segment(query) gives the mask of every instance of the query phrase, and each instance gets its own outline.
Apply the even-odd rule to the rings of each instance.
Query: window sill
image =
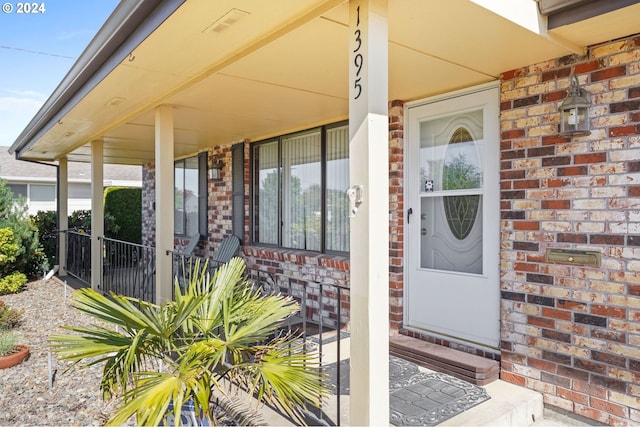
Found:
[[[348,256],[333,255],[304,251],[290,249],[276,248],[257,246],[243,246],[242,250],[245,256],[277,262],[285,262],[300,265],[313,265],[321,267],[340,271],[349,272],[350,268],[349,260]]]

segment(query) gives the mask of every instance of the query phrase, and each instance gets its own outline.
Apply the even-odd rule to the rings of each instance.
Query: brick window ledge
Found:
[[[245,257],[281,263],[292,263],[298,265],[311,265],[344,272],[348,273],[350,269],[349,256],[332,255],[287,249],[256,246],[243,246],[242,249]]]

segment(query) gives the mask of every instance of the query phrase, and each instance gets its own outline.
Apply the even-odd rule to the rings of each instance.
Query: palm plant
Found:
[[[193,402],[196,413],[201,413],[214,423],[212,401],[221,397],[232,403],[230,391],[240,389],[262,402],[270,403],[302,424],[306,405],[319,407],[327,392],[318,365],[317,355],[307,351],[300,337],[281,331],[283,322],[299,310],[296,301],[283,295],[260,295],[243,276],[245,265],[239,257],[216,270],[212,278],[196,263],[184,292],[175,281],[175,300],[159,305],[113,294],[107,297],[91,289],[82,289],[75,292],[72,303],[75,308],[103,322],[109,326],[65,327],[76,334],[50,336],[51,347],[63,359],[82,363],[86,366],[104,362],[101,389],[105,398],[116,396],[121,402],[120,408],[108,422],[113,425],[122,425],[134,414],[138,425],[160,425],[170,411],[179,421],[183,402]]]

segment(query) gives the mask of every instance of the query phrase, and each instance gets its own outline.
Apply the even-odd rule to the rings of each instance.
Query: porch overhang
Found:
[[[104,143],[104,163],[143,164],[154,160],[154,110],[159,105],[175,106],[175,157],[187,156],[206,148],[249,138],[253,140],[348,118],[348,3],[342,0],[280,0],[275,8],[272,2],[249,0],[223,1],[163,2],[144,0],[136,2],[122,2],[48,101],[9,150],[21,159],[53,162],[65,156],[71,161],[91,161],[90,141],[100,138]],[[573,53],[597,41],[614,39],[637,31],[638,2],[582,21],[548,30],[534,0],[487,1],[455,0],[405,0],[389,3],[389,99],[413,100],[498,79],[501,72]]]

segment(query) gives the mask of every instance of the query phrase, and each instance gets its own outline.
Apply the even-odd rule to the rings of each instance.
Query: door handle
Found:
[[[410,217],[413,213],[412,207],[411,209],[410,207],[407,211],[407,223],[410,223]]]

